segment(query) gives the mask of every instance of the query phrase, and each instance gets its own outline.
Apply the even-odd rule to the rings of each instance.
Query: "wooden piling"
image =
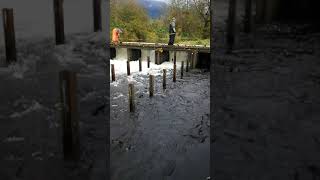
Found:
[[[56,45],[63,44],[65,43],[64,23],[63,6],[63,0],[54,0],[54,13],[55,31]]]
[[[16,47],[15,33],[14,24],[14,16],[13,9],[9,9],[5,8],[2,10],[3,18],[4,37],[5,41],[6,57],[6,63],[7,65],[11,63],[12,62],[16,62],[17,58]]]
[[[166,88],[166,69],[163,69],[163,90],[167,89]]]
[[[112,81],[115,81],[115,71],[114,64],[111,65],[112,77]]]
[[[195,57],[195,53],[193,52],[192,51],[191,56],[190,69],[194,68],[193,67]]]
[[[130,112],[134,112],[135,111],[134,96],[134,85],[133,84],[129,84],[129,110]]]
[[[198,59],[198,53],[196,50],[193,54],[192,67],[193,69],[196,68]]]
[[[156,64],[159,65],[160,63],[160,51],[157,51],[157,53]]]
[[[142,69],[142,61],[140,57],[139,59],[139,70],[141,73]]]
[[[174,51],[174,64],[176,64],[176,51]]]
[[[183,79],[183,75],[184,67],[184,61],[182,61],[181,64],[181,79]]]
[[[130,73],[130,61],[127,61],[127,74],[129,77]]]
[[[149,96],[152,97],[153,97],[154,93],[154,75],[149,75]]]
[[[173,73],[173,82],[176,82],[176,64],[174,64]]]
[[[147,67],[150,68],[150,56],[148,56],[147,59]]]
[[[251,33],[252,31],[253,20],[252,15],[252,0],[245,0],[245,10],[244,25],[244,32],[247,33]]]
[[[235,41],[235,37],[236,19],[236,4],[237,0],[229,0],[228,21],[227,19],[227,41],[228,51],[231,51],[233,48]]]
[[[63,151],[65,160],[75,160],[75,161],[79,160],[80,154],[79,131],[79,116],[78,114],[76,89],[77,85],[76,78],[76,73],[68,71],[61,71],[59,75],[60,77],[60,95],[62,107],[62,111],[61,116],[62,114],[63,136],[62,134],[63,140]]]
[[[94,32],[97,32],[102,30],[101,17],[101,0],[93,0],[93,10],[94,16],[93,14],[94,20]]]
[[[186,64],[186,72],[190,71],[189,70],[189,64],[190,54],[189,52],[187,57]]]

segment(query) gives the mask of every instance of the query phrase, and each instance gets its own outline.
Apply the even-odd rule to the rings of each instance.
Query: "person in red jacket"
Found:
[[[112,32],[112,41],[115,45],[116,44],[120,43],[119,37],[120,39],[120,33],[122,33],[121,29],[117,28],[114,28]]]

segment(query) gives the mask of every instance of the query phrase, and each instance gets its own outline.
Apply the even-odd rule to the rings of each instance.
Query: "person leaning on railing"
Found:
[[[173,45],[175,40],[176,31],[175,26],[175,17],[173,17],[171,22],[169,26],[169,41],[168,45]]]

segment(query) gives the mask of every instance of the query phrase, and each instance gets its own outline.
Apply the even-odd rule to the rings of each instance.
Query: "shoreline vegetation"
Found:
[[[148,10],[137,0],[111,0],[110,3],[111,10],[110,27],[110,34],[113,28],[120,28],[123,32],[120,36],[120,40],[124,42],[134,42],[132,41],[140,42],[163,43],[167,43],[169,39],[169,35],[168,30],[171,17],[176,17],[176,30],[177,32],[175,40],[175,44],[200,45],[210,45],[210,15],[208,10],[209,8],[210,0],[170,0],[167,6],[163,10],[160,17],[153,18],[148,15]],[[111,33],[109,37],[113,37]]]

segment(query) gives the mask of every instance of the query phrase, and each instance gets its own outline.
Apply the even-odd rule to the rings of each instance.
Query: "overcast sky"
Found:
[[[159,0],[157,1],[162,1],[167,3],[171,0]]]

